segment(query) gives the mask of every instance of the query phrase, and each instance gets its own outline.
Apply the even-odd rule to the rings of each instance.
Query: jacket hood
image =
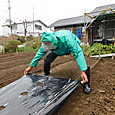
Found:
[[[47,41],[49,41],[53,43],[55,50],[58,46],[58,40],[55,36],[48,32],[44,32],[42,35],[42,39],[41,40],[42,42]]]

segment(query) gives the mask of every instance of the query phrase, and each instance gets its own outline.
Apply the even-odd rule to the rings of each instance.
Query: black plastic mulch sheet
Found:
[[[70,79],[58,78],[50,76],[46,76],[33,74],[27,74],[29,75],[25,75],[16,81],[0,89],[0,115],[47,115],[45,114],[51,115],[59,106],[79,84],[79,81],[74,81]]]

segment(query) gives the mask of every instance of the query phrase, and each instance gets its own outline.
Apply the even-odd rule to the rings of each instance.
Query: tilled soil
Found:
[[[94,64],[99,60],[95,58],[86,57],[86,59],[87,65],[91,67],[91,84],[92,92],[88,95],[83,93],[83,86],[81,85],[78,86],[63,105],[60,110],[59,109],[58,115],[115,115],[115,61],[110,58],[105,58],[101,60],[94,66]],[[36,53],[21,53],[17,54],[0,54],[0,88],[3,87],[16,80],[23,76],[24,71],[28,66],[35,54]],[[49,75],[56,77],[70,78],[74,80],[80,77],[80,71],[78,66],[74,58],[69,56],[60,56],[52,63],[51,68],[51,74]],[[41,59],[37,66],[37,67],[32,69],[31,73],[43,74],[43,59]]]

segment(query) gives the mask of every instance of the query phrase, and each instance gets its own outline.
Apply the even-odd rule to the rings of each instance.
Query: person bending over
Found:
[[[83,86],[83,90],[85,94],[86,92],[88,95],[91,91],[90,85],[89,83],[90,79],[90,75],[87,76],[86,73],[87,69],[87,65],[84,57],[83,52],[80,46],[81,41],[79,40],[77,36],[68,30],[61,30],[57,31],[52,34],[48,32],[44,32],[42,35],[41,42],[42,40],[42,45],[31,62],[29,66],[24,72],[24,74],[28,74],[34,66],[35,68],[37,64],[42,57],[49,51],[50,51],[46,57],[44,61],[44,75],[49,75],[50,73],[50,66],[53,61],[59,56],[68,55],[70,55],[70,53],[73,53],[76,60],[78,64],[81,71],[81,75],[82,79],[85,83]]]

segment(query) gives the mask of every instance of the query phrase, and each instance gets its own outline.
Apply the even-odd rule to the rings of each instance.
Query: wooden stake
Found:
[[[100,56],[100,48],[99,51],[99,61],[101,59]]]
[[[114,60],[114,55],[112,55],[112,59]]]

